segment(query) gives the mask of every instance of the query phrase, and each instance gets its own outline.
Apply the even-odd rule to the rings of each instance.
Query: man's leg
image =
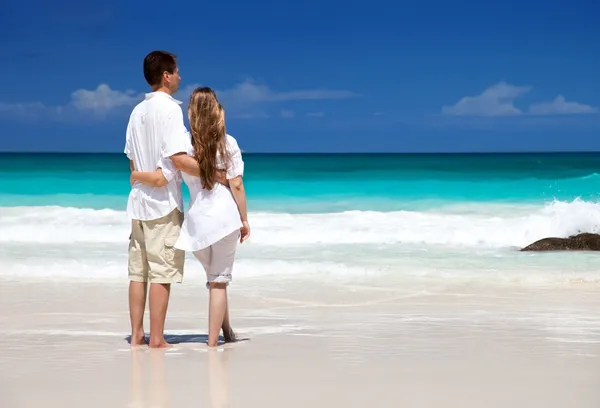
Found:
[[[170,294],[170,284],[152,283],[150,286],[150,341],[149,345],[153,348],[165,348],[170,346],[164,338],[164,329]]]
[[[129,286],[129,306],[131,330],[131,346],[137,346],[146,344],[143,323],[146,300],[148,272],[148,266],[146,254],[144,237],[140,221],[133,220],[132,223],[130,240],[128,254],[128,271],[130,283]]]
[[[164,339],[164,329],[170,294],[171,284],[181,282],[183,277],[183,269],[185,253],[173,247],[178,239],[184,215],[177,209],[170,214],[157,220],[144,222],[144,232],[147,245],[147,252],[149,268],[150,298],[150,348],[165,348],[170,346]]]
[[[145,338],[145,334],[143,326],[143,321],[146,301],[147,283],[141,282],[130,281],[129,288],[129,305],[131,328],[131,346],[137,346],[146,344]]]

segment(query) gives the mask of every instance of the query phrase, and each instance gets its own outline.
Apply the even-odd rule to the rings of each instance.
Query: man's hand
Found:
[[[170,157],[177,170],[184,172],[193,176],[199,176],[200,172],[199,166],[197,162],[194,158],[190,156],[185,153],[181,152],[171,156]]]

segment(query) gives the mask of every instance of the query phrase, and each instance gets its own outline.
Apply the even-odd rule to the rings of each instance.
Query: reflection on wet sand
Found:
[[[131,361],[132,365],[131,376],[131,407],[157,407],[166,408],[170,407],[170,400],[166,376],[165,361],[166,350],[141,348],[132,348],[131,353]],[[149,364],[149,374],[146,370]],[[148,373],[150,380],[146,381]]]
[[[229,355],[232,349],[226,348],[221,350],[215,349],[208,349],[208,373],[211,408],[225,407],[229,407]]]
[[[144,389],[143,391],[145,368],[145,358],[146,350],[138,348],[131,348],[131,398],[130,407],[144,407]]]
[[[131,348],[131,393],[129,406],[135,408],[157,407],[164,408],[170,408],[172,403],[168,383],[166,362],[169,358],[169,351],[165,350],[142,348]],[[210,407],[215,408],[229,406],[229,356],[232,351],[229,347],[221,349],[208,349],[206,354],[208,359],[198,358],[198,364],[206,364],[207,370],[210,401]],[[190,379],[194,372],[178,373],[178,377],[184,376],[189,382],[202,381],[201,375]],[[188,393],[186,398],[195,399]],[[198,357],[203,357],[203,353]]]

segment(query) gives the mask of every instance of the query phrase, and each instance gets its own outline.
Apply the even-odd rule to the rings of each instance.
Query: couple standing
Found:
[[[164,337],[164,327],[172,283],[182,283],[185,251],[191,251],[201,263],[206,273],[209,292],[209,327],[208,346],[215,347],[222,329],[225,341],[235,341],[235,335],[230,325],[227,296],[227,286],[230,281],[237,244],[245,241],[251,235],[247,217],[245,190],[242,179],[244,168],[241,152],[235,139],[226,133],[224,111],[211,88],[198,88],[192,93],[188,108],[190,131],[184,125],[181,103],[171,96],[179,90],[180,77],[176,58],[173,54],[162,51],[153,51],[146,56],[143,63],[144,76],[152,91],[132,110],[126,133],[125,153],[130,160],[131,188],[126,211],[131,221],[128,264],[129,286],[129,305],[131,325],[131,346],[146,345],[143,321],[149,283],[150,335],[149,346],[155,348],[170,347]],[[184,218],[181,186],[182,178],[190,190],[190,203]]]

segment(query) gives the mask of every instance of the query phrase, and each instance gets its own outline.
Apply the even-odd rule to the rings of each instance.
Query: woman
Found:
[[[235,139],[226,133],[224,111],[213,90],[206,87],[196,88],[191,96],[188,111],[191,131],[186,135],[182,135],[188,154],[196,159],[199,166],[199,176],[181,172],[182,176],[190,191],[190,203],[186,212],[180,236],[174,247],[182,250],[191,251],[204,267],[206,273],[209,292],[209,326],[208,347],[216,347],[221,328],[226,342],[235,341],[235,335],[230,324],[228,309],[227,286],[232,279],[233,264],[238,241],[242,244],[250,235],[250,228],[248,222],[245,192],[242,179],[244,167],[240,149]],[[167,181],[160,167],[156,172],[131,172],[131,180],[154,186],[165,185]],[[218,170],[225,171],[229,187],[216,182]]]

